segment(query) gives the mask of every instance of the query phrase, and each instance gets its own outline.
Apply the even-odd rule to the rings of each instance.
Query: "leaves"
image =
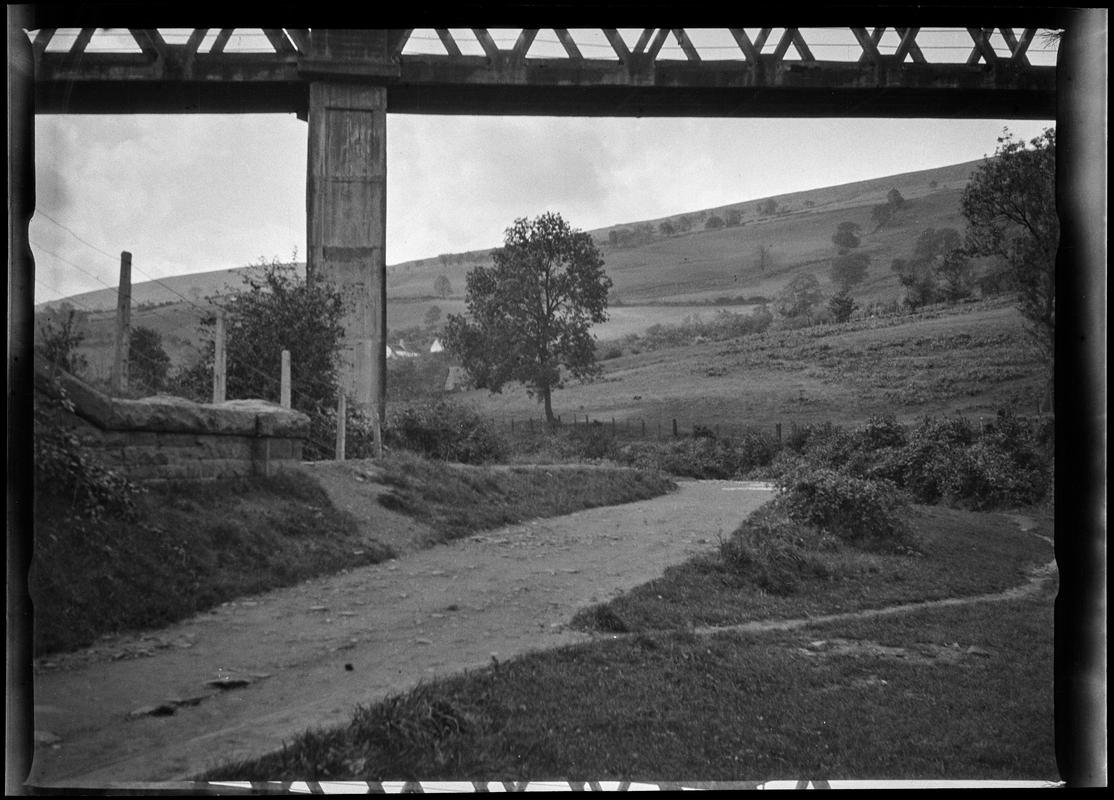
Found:
[[[1051,361],[1055,334],[1055,263],[1059,240],[1059,221],[1055,204],[1056,137],[1054,128],[1049,128],[1028,143],[1014,139],[1007,130],[999,140],[995,156],[986,160],[973,175],[963,195],[962,210],[967,220],[966,247],[974,255],[997,256],[1006,263],[1019,290],[1018,308],[1030,323],[1030,331]]]
[[[603,271],[603,259],[590,235],[572,229],[558,214],[549,212],[531,220],[519,217],[506,232],[504,246],[493,253],[493,265],[476,267],[467,277],[468,318],[450,314],[445,331],[445,349],[461,360],[476,385],[498,393],[507,382],[521,382],[546,405],[547,418],[553,419],[549,402],[550,390],[562,387],[562,369],[578,379],[590,378],[599,372],[590,325],[606,321],[607,294],[613,284]]]

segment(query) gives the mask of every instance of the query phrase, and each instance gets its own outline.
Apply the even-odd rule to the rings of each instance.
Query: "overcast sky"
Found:
[[[1028,140],[1052,123],[996,120],[503,118],[389,115],[387,264],[498,245],[514,218],[558,210],[573,226],[586,230],[784,193],[969,161],[992,154],[1003,127]],[[30,226],[36,261],[36,303],[117,284],[119,251],[133,252],[133,281],[241,266],[273,257],[305,259],[306,124],[292,115],[171,115],[117,116],[41,115],[36,117],[37,213]]]

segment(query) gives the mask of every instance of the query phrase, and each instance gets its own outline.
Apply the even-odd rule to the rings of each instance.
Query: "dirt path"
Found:
[[[306,728],[346,722],[355,704],[367,704],[432,677],[454,673],[532,650],[583,641],[591,637],[564,627],[577,610],[643,583],[695,552],[709,550],[771,494],[757,485],[723,481],[687,481],[673,494],[638,503],[590,510],[563,517],[512,526],[453,543],[408,553],[398,559],[231,603],[155,633],[117,642],[112,653],[142,655],[113,661],[95,650],[57,661],[55,668],[37,671],[35,682],[36,753],[30,781],[33,785],[90,787],[129,782],[185,780],[221,763],[271,752]],[[357,515],[377,492],[370,476],[333,481],[329,492]],[[400,544],[421,534],[394,521],[387,525]]]

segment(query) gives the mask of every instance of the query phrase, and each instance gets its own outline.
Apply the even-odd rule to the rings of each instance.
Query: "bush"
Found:
[[[729,573],[749,579],[761,588],[773,594],[783,596],[793,594],[799,589],[802,578],[808,576],[827,577],[830,572],[820,554],[839,548],[839,542],[791,518],[786,514],[784,506],[776,500],[755,512],[719,546],[719,561]]]
[[[472,464],[487,463],[505,458],[509,449],[505,440],[494,429],[490,422],[472,409],[445,401],[412,404],[389,415],[383,433],[385,446],[412,451],[434,459]]]
[[[38,506],[48,503],[56,508],[67,507],[75,520],[83,519],[94,520],[106,515],[128,518],[134,513],[136,499],[142,489],[117,472],[105,466],[94,452],[82,446],[77,436],[68,426],[64,418],[75,410],[64,389],[56,379],[52,379],[49,392],[35,391],[34,416],[34,490]]]
[[[902,515],[906,508],[906,498],[891,481],[857,478],[828,469],[803,469],[779,481],[783,494],[778,499],[790,519],[816,528],[822,533],[868,549],[901,552],[911,549],[910,531]]]

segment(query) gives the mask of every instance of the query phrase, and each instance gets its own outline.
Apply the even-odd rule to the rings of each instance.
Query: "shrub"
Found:
[[[802,578],[811,575],[827,577],[829,570],[821,556],[825,551],[839,548],[838,541],[789,517],[783,505],[776,500],[753,513],[726,539],[720,541],[718,555],[722,567],[731,574],[749,579],[761,588],[775,595],[791,595],[799,589]]]
[[[64,418],[75,409],[58,380],[52,378],[48,392],[35,391],[34,416],[34,488],[37,504],[49,503],[55,506],[67,506],[73,517],[94,520],[106,515],[128,518],[134,513],[136,496],[143,490],[119,473],[105,466],[91,450],[82,446],[77,436],[67,425]]]
[[[891,481],[856,478],[830,469],[803,469],[779,481],[783,493],[779,500],[790,519],[816,528],[822,533],[856,545],[872,549],[901,552],[911,548],[910,532],[902,514],[906,506],[905,497]]]
[[[473,464],[487,463],[504,458],[508,451],[507,443],[494,429],[490,422],[472,409],[445,401],[412,404],[389,415],[383,433],[385,446],[416,452],[434,459]]]

